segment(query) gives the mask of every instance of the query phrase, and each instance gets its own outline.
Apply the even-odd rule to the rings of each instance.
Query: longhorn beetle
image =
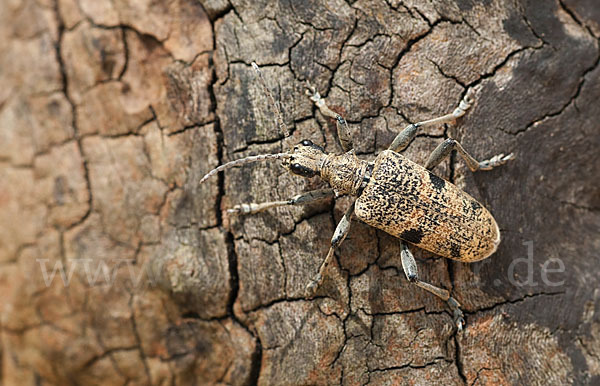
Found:
[[[496,222],[488,210],[472,197],[451,183],[437,176],[431,170],[456,149],[471,170],[490,170],[514,158],[512,153],[506,156],[501,154],[480,162],[475,159],[454,139],[447,139],[433,151],[424,168],[397,153],[407,147],[415,137],[419,128],[451,122],[464,115],[474,101],[468,91],[457,108],[451,113],[437,118],[408,125],[393,141],[389,148],[378,155],[372,163],[358,159],[354,152],[352,139],[346,120],[328,107],[325,101],[315,89],[308,84],[306,93],[323,115],[334,119],[343,154],[327,154],[322,147],[307,140],[303,140],[286,153],[257,155],[229,162],[212,170],[201,179],[200,183],[222,170],[247,163],[271,159],[281,159],[283,167],[293,174],[307,178],[318,175],[329,184],[332,188],[311,191],[297,195],[287,200],[236,205],[228,213],[251,214],[270,208],[287,205],[300,205],[331,196],[349,195],[356,198],[345,213],[335,229],[329,250],[316,276],[307,286],[307,296],[312,297],[323,280],[323,275],[335,251],[347,236],[353,216],[400,239],[401,247],[401,260],[404,272],[409,281],[446,301],[452,311],[455,324],[460,331],[464,324],[463,314],[457,300],[450,296],[449,291],[420,280],[415,259],[407,246],[407,242],[441,256],[463,262],[473,262],[487,258],[495,252],[500,242],[500,233]],[[260,82],[276,113],[279,128],[287,134],[281,113],[257,65],[252,63]]]

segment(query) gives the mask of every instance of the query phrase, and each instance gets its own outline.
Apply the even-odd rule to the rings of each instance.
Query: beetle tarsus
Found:
[[[463,329],[465,324],[464,316],[463,318],[462,313],[459,309],[457,313],[456,311],[454,314],[454,322],[457,327],[457,329],[460,333]]]
[[[453,318],[455,325],[456,325],[459,332],[463,330],[465,323],[464,315],[460,308],[460,304],[457,300],[452,297],[449,297],[447,301],[448,305],[452,309],[453,313]]]
[[[472,105],[474,103],[474,99],[473,94],[475,93],[471,90],[469,90],[465,96],[460,102],[458,107],[453,111],[452,115],[456,118],[462,117],[466,112]]]
[[[322,275],[319,272],[311,281],[306,287],[305,292],[306,293],[306,297],[310,299],[310,298],[314,297],[323,279]]]
[[[500,154],[493,157],[488,160],[481,161],[479,164],[479,169],[482,170],[490,170],[505,163],[510,160],[513,160],[515,157],[513,153],[507,154],[509,155]]]

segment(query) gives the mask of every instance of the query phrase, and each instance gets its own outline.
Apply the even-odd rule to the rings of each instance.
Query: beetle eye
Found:
[[[295,163],[290,165],[290,171],[295,174],[298,175],[308,178],[313,177],[316,173],[316,172],[307,167],[304,166],[297,163]]]
[[[314,144],[311,140],[305,139],[298,144],[305,147],[310,147],[319,151],[324,152],[324,150],[321,146]]]

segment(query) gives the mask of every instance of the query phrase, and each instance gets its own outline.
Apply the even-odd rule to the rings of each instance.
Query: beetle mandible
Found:
[[[300,205],[332,196],[348,195],[356,197],[334,230],[330,248],[315,277],[307,286],[307,296],[313,296],[323,280],[324,273],[336,250],[347,236],[353,216],[400,239],[401,247],[401,260],[404,272],[409,281],[446,301],[453,313],[454,322],[459,330],[463,329],[464,319],[459,302],[450,295],[449,291],[420,280],[415,259],[407,246],[407,242],[443,257],[463,262],[475,262],[486,258],[495,252],[500,242],[500,233],[496,221],[485,207],[464,191],[433,173],[432,169],[456,149],[471,171],[490,170],[514,158],[512,153],[508,155],[500,154],[481,162],[477,161],[455,140],[448,138],[432,152],[424,167],[399,154],[416,137],[418,129],[452,122],[463,116],[473,103],[471,93],[467,92],[457,108],[452,113],[436,118],[408,125],[396,137],[388,149],[382,152],[371,162],[360,160],[355,154],[349,128],[345,119],[330,109],[317,91],[308,84],[306,93],[323,115],[335,119],[338,136],[344,153],[339,155],[326,153],[322,147],[307,140],[303,140],[286,153],[256,155],[229,162],[212,170],[201,179],[200,184],[213,175],[228,168],[248,163],[270,159],[281,159],[283,167],[293,174],[307,178],[318,176],[330,184],[331,188],[311,191],[297,195],[287,200],[236,205],[228,213],[251,214],[270,208],[287,205]],[[281,113],[257,65],[252,63],[262,86],[276,112],[279,128],[285,130]]]

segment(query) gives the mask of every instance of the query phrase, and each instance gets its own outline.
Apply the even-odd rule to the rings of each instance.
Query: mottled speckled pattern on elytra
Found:
[[[499,229],[491,213],[472,197],[455,186],[432,173],[423,167],[392,151],[386,150],[378,156],[369,182],[356,202],[355,211],[356,216],[366,223],[438,255],[460,261],[471,262],[483,259],[494,253],[500,241]]]

